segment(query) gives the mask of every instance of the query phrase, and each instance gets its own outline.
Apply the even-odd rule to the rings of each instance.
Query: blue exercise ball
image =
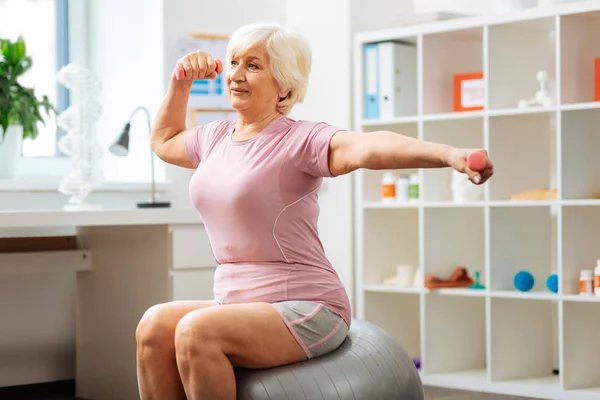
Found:
[[[535,281],[534,276],[530,272],[526,271],[520,271],[515,275],[514,280],[514,285],[516,289],[522,292],[526,292],[532,289],[534,285]]]
[[[550,292],[554,293],[558,293],[558,275],[556,274],[553,274],[549,275],[546,281],[546,286]]]

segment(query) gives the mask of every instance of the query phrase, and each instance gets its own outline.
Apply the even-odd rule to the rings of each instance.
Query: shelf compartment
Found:
[[[489,182],[489,192],[490,200],[512,200],[525,199],[531,201],[554,199],[556,195],[548,198],[548,192],[542,192],[543,197],[522,196],[523,193],[542,188],[556,189],[557,164],[555,114],[546,114],[542,113],[491,117],[489,122],[490,138],[489,150],[491,160],[494,165],[494,175]]]
[[[424,122],[424,140],[432,142],[445,144],[459,148],[484,148],[483,122],[483,118],[472,118],[470,119],[458,119],[446,121],[432,121]],[[445,201],[454,202],[454,197],[452,187],[454,169],[448,168],[440,169],[425,169],[423,172],[423,200],[432,202]],[[469,182],[466,174],[460,174],[466,183],[471,186],[475,196],[474,200],[483,200],[483,186],[476,186]]]
[[[597,391],[600,386],[600,360],[597,349],[600,343],[598,333],[600,329],[600,303],[567,302],[563,303],[563,328],[564,390],[593,391]]]
[[[480,297],[437,296],[433,295],[425,297],[425,345],[426,351],[423,364],[425,374],[450,373],[459,373],[463,371],[486,370],[486,327],[485,298]],[[465,329],[466,325],[470,329]]]
[[[532,298],[540,294],[552,298],[553,293],[546,288],[546,279],[552,274],[558,272],[557,255],[557,238],[556,217],[552,212],[551,207],[502,207],[490,209],[490,291],[495,292],[514,293],[515,297]],[[514,278],[517,273],[524,270],[531,273],[534,278],[534,285],[530,292],[519,292],[514,285]]]
[[[364,169],[358,172],[362,175],[362,202],[373,203],[381,202],[382,198],[382,189],[381,182],[384,174],[390,171],[384,170],[374,170]],[[380,126],[371,130],[386,130],[414,138],[418,138],[418,124],[414,123],[410,124],[407,124],[391,126]],[[395,172],[405,174],[419,173],[418,169],[404,169],[400,171],[392,171]],[[398,203],[402,205],[407,203]]]
[[[558,322],[558,305],[551,302],[539,300],[505,299],[491,298],[490,330],[491,334],[490,375],[494,387],[501,393],[530,397],[548,396],[546,398],[560,398],[561,389],[559,375],[553,374],[559,367]]]
[[[483,28],[478,28],[439,33],[423,35],[423,114],[454,113],[453,99],[454,95],[454,75],[458,74],[483,72]]]
[[[600,42],[596,40],[590,40],[590,38],[597,38],[600,34],[600,12],[590,12],[560,16],[561,44],[560,48],[561,54],[561,104],[585,103],[594,101],[595,74],[594,69],[595,58],[600,58]]]
[[[413,294],[389,293],[365,292],[365,320],[380,327],[392,336],[408,353],[412,357],[421,357],[421,341],[420,328],[421,324],[420,297]]]
[[[562,113],[561,135],[562,163],[562,199],[597,199],[600,194],[600,160],[597,156],[597,150],[600,146],[600,136],[597,128],[600,124],[600,109],[566,111]]]
[[[562,216],[563,220],[562,225],[563,246],[562,259],[562,271],[561,278],[562,293],[569,295],[579,295],[579,280],[581,270],[586,269],[594,270],[597,260],[600,259],[600,249],[598,245],[598,239],[600,236],[600,208],[593,206],[564,206]]]
[[[486,280],[485,267],[485,242],[484,219],[484,208],[426,208],[424,212],[424,232],[425,250],[424,269],[425,275],[434,274],[443,279],[448,279],[457,267],[465,267],[474,280],[475,271],[480,271],[480,282],[485,285]]]
[[[513,22],[489,26],[489,108],[493,110],[502,109],[512,109],[518,107],[520,100],[529,100],[534,98],[540,87],[537,77],[538,71],[545,71],[549,77],[546,87],[552,98],[552,104],[556,104],[555,94],[556,70],[555,17],[525,21]]]
[[[364,234],[363,238],[364,244],[363,277],[365,285],[382,285],[386,279],[396,275],[396,265],[412,265],[415,272],[420,265],[419,254],[419,232],[418,209],[369,209],[364,211]]]
[[[365,44],[362,52],[364,73],[363,84],[364,101],[363,110],[363,116],[364,120],[380,119],[392,119],[415,116],[418,112],[418,53],[416,36],[407,38],[388,40]]]

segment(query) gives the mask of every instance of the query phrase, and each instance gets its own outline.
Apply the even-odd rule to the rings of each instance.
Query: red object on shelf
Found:
[[[471,72],[467,73],[455,74],[453,80],[453,87],[454,91],[453,96],[453,108],[455,112],[468,111],[483,110],[485,98],[483,76],[483,72]]]

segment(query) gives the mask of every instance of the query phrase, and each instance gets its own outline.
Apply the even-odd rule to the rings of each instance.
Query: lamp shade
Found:
[[[127,156],[129,151],[130,127],[131,127],[130,123],[127,123],[124,128],[122,132],[116,141],[109,148],[111,153],[117,156]]]

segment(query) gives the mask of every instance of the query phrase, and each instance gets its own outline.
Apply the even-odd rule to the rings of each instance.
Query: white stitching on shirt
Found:
[[[278,240],[277,239],[275,232],[277,223],[279,218],[283,213],[285,211],[290,207],[306,198],[312,194],[319,190],[320,184],[319,186],[310,192],[299,199],[290,204],[283,208],[276,218],[273,227],[273,236],[281,252],[287,263],[291,263],[290,262],[286,256]]]

